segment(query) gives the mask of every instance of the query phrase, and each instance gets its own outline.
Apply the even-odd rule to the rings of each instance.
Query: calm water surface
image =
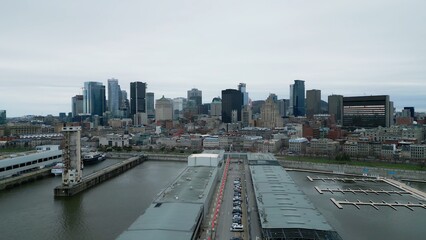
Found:
[[[410,239],[411,240],[421,240],[426,239],[426,209],[420,208],[416,208],[412,211],[403,207],[398,207],[396,211],[388,207],[378,207],[378,211],[370,206],[360,206],[359,210],[355,206],[347,205],[343,205],[343,209],[339,209],[334,205],[330,199],[355,201],[359,200],[365,202],[373,201],[378,202],[385,201],[389,203],[397,201],[403,203],[411,202],[418,203],[421,201],[408,195],[401,195],[371,194],[335,193],[333,194],[329,193],[319,194],[314,187],[325,188],[355,189],[394,190],[399,190],[385,183],[357,182],[347,183],[327,181],[317,181],[311,182],[305,177],[309,175],[313,177],[317,176],[332,177],[332,175],[321,175],[313,173],[308,173],[294,172],[288,171],[290,175],[300,188],[311,200],[316,207],[326,218],[329,223],[340,235],[345,240],[362,240],[366,239],[379,240],[383,239],[390,240]]]
[[[71,198],[65,198],[55,199],[53,195],[53,189],[61,183],[61,177],[48,178],[24,185],[10,190],[0,191],[0,239],[114,239],[139,217],[149,205],[157,194],[173,180],[177,177],[180,172],[186,167],[186,163],[172,162],[146,162],[123,174]],[[108,159],[98,164],[84,167],[85,175],[117,162],[117,160]]]

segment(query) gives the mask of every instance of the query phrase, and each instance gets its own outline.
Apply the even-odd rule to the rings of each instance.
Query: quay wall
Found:
[[[44,168],[39,170],[27,173],[14,177],[0,180],[0,190],[9,189],[13,188],[22,184],[35,181],[46,177],[50,177],[52,176],[51,171],[51,167],[47,167],[49,168]]]
[[[375,167],[352,166],[348,165],[341,164],[333,164],[317,163],[296,161],[284,160],[278,160],[282,166],[286,168],[301,169],[319,171],[323,171],[331,173],[344,174],[352,174],[369,176],[376,177],[382,177],[409,180],[426,181],[426,172],[424,171],[403,170],[399,169],[394,169]]]
[[[148,153],[144,152],[143,154],[147,157],[147,161],[176,161],[187,162],[188,160],[188,156],[190,155],[184,155],[164,154],[158,154]],[[120,159],[127,159],[135,156],[137,154],[133,153],[109,153],[108,156],[113,158]]]
[[[113,165],[91,174],[83,178],[82,182],[72,186],[59,186],[54,189],[54,193],[55,197],[69,197],[99,184],[105,181],[123,173],[147,160],[146,156],[140,155],[142,156],[133,157]]]

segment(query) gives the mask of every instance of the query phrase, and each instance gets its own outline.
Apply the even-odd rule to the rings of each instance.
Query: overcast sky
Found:
[[[71,111],[71,97],[80,93],[85,81],[99,81],[107,85],[107,78],[117,78],[122,89],[129,90],[130,82],[137,81],[147,82],[149,91],[155,93],[155,98],[166,97],[186,97],[186,91],[194,87],[203,91],[203,102],[211,102],[213,97],[220,96],[223,89],[234,88],[241,82],[246,83],[251,100],[265,100],[270,93],[276,93],[279,98],[289,98],[289,85],[296,79],[305,80],[305,89],[321,89],[323,101],[332,93],[348,96],[388,94],[398,110],[405,106],[415,106],[417,110],[426,111],[426,0],[360,0],[354,1],[332,0],[277,0],[273,1],[247,0],[184,1],[180,0],[125,1],[87,0],[60,1],[54,0],[2,0],[0,4],[0,109],[6,109],[8,117],[35,114],[45,115]]]

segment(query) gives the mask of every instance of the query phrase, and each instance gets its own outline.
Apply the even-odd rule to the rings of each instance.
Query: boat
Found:
[[[64,165],[63,163],[58,163],[51,169],[51,173],[56,176],[61,175],[62,175],[63,171]]]
[[[90,152],[83,155],[83,162],[85,165],[88,164],[92,164],[97,163],[106,159],[106,155],[102,153],[98,152]]]

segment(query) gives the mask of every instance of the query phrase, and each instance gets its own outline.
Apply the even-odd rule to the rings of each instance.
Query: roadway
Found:
[[[242,237],[242,239],[248,239],[245,232],[231,232],[230,228],[232,224],[232,215],[233,204],[234,186],[233,182],[235,178],[239,177],[243,180],[243,165],[237,163],[237,160],[232,159],[229,169],[228,176],[224,191],[222,204],[220,210],[218,220],[217,222],[216,239],[230,239],[233,237]],[[246,228],[247,221],[244,221],[246,218],[245,204],[243,203],[242,207],[243,211],[243,222],[244,228]],[[242,198],[244,198],[244,185],[242,188]]]
[[[240,159],[232,159],[230,164],[226,183],[225,184],[223,195],[222,202],[217,220],[216,230],[212,239],[228,240],[234,237],[239,237],[242,239],[251,239],[255,240],[261,238],[261,229],[258,214],[250,172],[247,161],[242,160],[239,164]],[[242,190],[241,188],[242,204],[242,223],[244,227],[244,232],[231,232],[230,228],[232,224],[232,216],[234,188],[233,182],[237,177],[241,178],[241,182]],[[206,231],[208,227],[204,224],[204,231],[200,235],[200,239],[209,239],[206,235]],[[208,216],[212,215],[211,211]],[[208,218],[207,222],[211,220]]]

